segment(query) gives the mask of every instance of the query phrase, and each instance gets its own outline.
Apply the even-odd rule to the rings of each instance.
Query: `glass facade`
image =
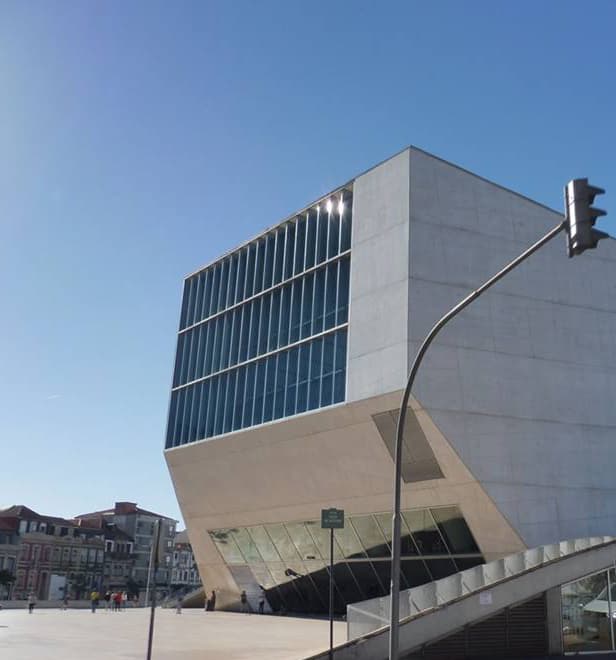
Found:
[[[616,650],[615,641],[616,591],[616,572],[613,568],[580,579],[561,587],[561,605],[563,632],[563,646],[565,652],[580,653]]]
[[[271,610],[313,613],[327,613],[329,574],[329,530],[320,529],[320,519],[301,522],[268,524],[241,528],[213,530],[209,534],[232,573],[250,571],[253,583],[264,588]],[[401,579],[401,589],[416,586],[484,562],[483,558],[461,513],[456,506],[403,512]],[[390,593],[391,513],[346,516],[345,528],[335,530],[334,557],[334,577],[337,613],[344,613],[347,604]]]
[[[345,398],[348,309],[349,299],[352,193],[346,188],[185,280],[166,441],[166,449],[340,402]]]

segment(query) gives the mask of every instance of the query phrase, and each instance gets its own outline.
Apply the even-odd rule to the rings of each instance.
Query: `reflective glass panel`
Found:
[[[254,292],[255,294],[263,290],[263,283],[265,268],[265,250],[266,244],[264,239],[260,239],[258,242],[255,270],[255,279]]]
[[[419,510],[403,512],[403,516],[413,536],[416,545],[420,554],[424,555],[439,554],[447,554],[447,549],[429,510]]]
[[[273,282],[276,285],[282,281],[283,273],[285,238],[285,232],[284,228],[279,228],[276,232],[276,239],[274,265]]]
[[[328,250],[328,258],[331,258],[338,254],[339,250],[340,220],[337,211],[337,201],[335,201],[329,220]]]
[[[254,289],[255,270],[256,252],[256,245],[253,243],[248,246],[248,251],[246,271],[246,276],[244,298],[247,298],[253,295]]]
[[[253,540],[262,559],[267,562],[277,562],[281,559],[269,535],[263,526],[255,526],[249,528],[249,532]]]
[[[304,269],[305,242],[306,232],[306,219],[304,215],[298,218],[296,226],[296,241],[295,258],[294,273],[296,274],[301,273]]]
[[[299,559],[298,553],[283,524],[273,524],[271,525],[266,525],[265,528],[269,535],[283,561],[298,561]]]
[[[305,264],[306,269],[311,268],[315,262],[316,238],[317,223],[316,218],[316,211],[313,209],[307,214],[306,241]]]
[[[609,607],[607,588],[607,572],[603,572],[587,577],[561,587],[561,604],[564,652],[572,652],[605,651],[612,649],[608,617]]]
[[[275,234],[271,233],[266,237],[266,250],[264,272],[263,288],[266,289],[272,286],[273,280],[273,271],[275,252]]]
[[[288,279],[293,275],[294,261],[295,235],[295,223],[289,223],[286,227],[285,257],[284,270],[284,279]]]
[[[304,560],[315,560],[321,557],[312,537],[309,532],[304,523],[286,523],[285,526],[300,556]]]
[[[349,519],[356,531],[364,549],[369,557],[387,557],[389,553],[389,547],[376,521],[372,515],[367,515],[363,516],[354,516]]]
[[[262,561],[262,558],[253,539],[246,528],[231,529],[232,536],[247,563]]]
[[[330,553],[330,529],[321,529],[320,521],[308,521],[305,523],[319,551],[322,558],[329,561]],[[337,560],[343,558],[343,554],[334,535],[334,558]]]
[[[239,564],[244,563],[243,557],[232,535],[232,529],[222,529],[221,530],[211,531],[210,536],[226,562],[230,564]]]
[[[427,569],[424,561],[420,559],[401,559],[401,570],[410,588],[424,584],[431,581],[431,577]]]
[[[246,274],[247,252],[246,247],[240,251],[239,256],[238,269],[237,282],[235,296],[235,301],[236,303],[244,299],[245,284]]]
[[[364,558],[366,555],[362,548],[358,538],[352,526],[347,524],[344,528],[336,530],[335,534],[337,542],[340,547],[343,558]]]
[[[383,596],[389,593],[389,584],[383,586],[373,567],[373,562],[365,561],[354,561],[348,563],[349,568],[358,583],[361,587],[367,599]]]
[[[478,553],[479,549],[473,538],[471,533],[458,507],[444,507],[432,509],[431,511],[439,529],[447,544],[451,552],[463,554],[468,553]]]
[[[438,559],[426,559],[425,562],[429,571],[432,576],[433,580],[444,578],[457,572],[456,566],[452,559],[448,558],[440,558]]]

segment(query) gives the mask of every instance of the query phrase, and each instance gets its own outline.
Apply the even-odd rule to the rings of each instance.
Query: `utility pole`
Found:
[[[147,653],[146,660],[151,660],[151,659],[154,625],[156,602],[156,574],[159,563],[159,553],[160,537],[162,524],[162,520],[158,519],[154,524],[154,532],[150,562],[153,563],[154,587],[151,592],[151,606]]]

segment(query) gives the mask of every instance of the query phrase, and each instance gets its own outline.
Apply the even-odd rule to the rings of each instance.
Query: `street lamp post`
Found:
[[[427,350],[439,331],[452,319],[488,289],[562,231],[568,227],[568,220],[563,220],[559,225],[550,230],[547,234],[465,298],[444,315],[432,328],[421,345],[413,362],[401,402],[396,432],[394,490],[392,530],[392,547],[391,570],[390,615],[389,660],[398,660],[399,644],[399,608],[400,574],[401,496],[401,482],[403,435],[407,408],[413,384],[420,365]]]

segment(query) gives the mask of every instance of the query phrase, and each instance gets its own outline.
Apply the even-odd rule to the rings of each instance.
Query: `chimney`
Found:
[[[137,507],[137,503],[127,502],[116,502],[115,504],[114,511],[116,515],[122,515],[136,512]]]

